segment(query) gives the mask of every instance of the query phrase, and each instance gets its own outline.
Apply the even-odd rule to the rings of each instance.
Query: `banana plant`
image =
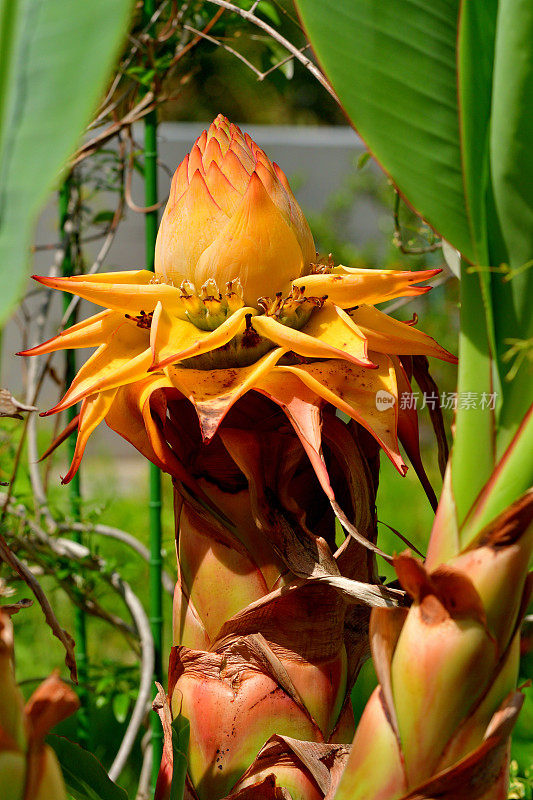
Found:
[[[508,738],[522,698],[516,694],[518,633],[531,588],[527,573],[532,545],[533,418],[531,400],[533,241],[533,116],[533,7],[521,1],[435,0],[424,4],[407,0],[340,0],[333,11],[318,0],[297,0],[298,8],[316,53],[353,124],[401,194],[442,237],[448,252],[456,250],[461,258],[461,314],[458,397],[477,398],[476,404],[459,403],[456,414],[454,442],[425,564],[404,553],[394,560],[399,580],[414,601],[409,611],[373,611],[371,627],[373,654],[380,684],[364,712],[337,798],[504,797],[507,787]]]
[[[318,259],[311,232],[283,172],[248,135],[220,115],[198,139],[174,174],[155,249],[155,272],[138,270],[68,277],[37,277],[42,284],[95,302],[105,309],[20,355],[33,356],[71,348],[97,347],[49,415],[81,402],[75,455],[63,483],[75,476],[91,433],[103,421],[174,479],[178,567],[174,606],[174,646],[170,655],[168,696],[156,699],[166,738],[156,796],[161,800],[173,797],[176,781],[172,720],[189,720],[187,796],[199,800],[288,796],[319,800],[329,782],[329,770],[354,734],[350,690],[367,655],[369,606],[399,606],[404,592],[380,584],[375,567],[377,460],[380,447],[403,476],[406,469],[398,438],[422,476],[416,412],[398,407],[399,392],[409,394],[412,358],[433,356],[455,364],[456,359],[427,334],[374,308],[390,298],[423,295],[436,271],[363,270]],[[335,514],[349,533],[340,547],[336,539]]]

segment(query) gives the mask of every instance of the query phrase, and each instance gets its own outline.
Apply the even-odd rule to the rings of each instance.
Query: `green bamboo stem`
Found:
[[[154,641],[154,681],[163,682],[162,662],[162,585],[161,581],[162,561],[161,551],[162,539],[161,508],[161,478],[159,469],[150,463],[150,492],[149,507],[150,539],[149,614],[151,629]],[[145,117],[144,130],[144,167],[145,203],[147,207],[156,204],[158,199],[157,182],[157,112],[153,111]],[[154,257],[158,223],[157,209],[145,214],[145,240],[147,269],[154,270]],[[152,784],[154,789],[162,753],[163,734],[159,719],[153,711],[151,721],[153,755],[152,770]],[[155,0],[144,0],[144,19],[147,24],[155,12]]]
[[[82,609],[74,608],[74,626],[76,646],[76,658],[79,682],[78,693],[80,704],[80,708],[77,715],[77,739],[82,746],[88,746],[90,741],[89,728],[87,678],[87,647],[86,616]],[[65,234],[65,226],[68,219],[71,188],[71,177],[69,176],[62,185],[59,192],[59,225],[61,237],[64,242],[64,251],[61,269],[63,277],[71,276],[73,272],[72,252],[69,238]],[[80,522],[81,510],[80,470],[78,470],[69,485],[70,514],[75,522]],[[71,385],[76,373],[75,350],[66,350],[65,355],[65,377],[67,386]],[[71,461],[74,454],[76,442],[76,435],[72,433],[67,442],[68,457]],[[77,406],[67,409],[67,421],[70,422],[77,414]],[[81,532],[73,532],[73,540],[79,543],[83,542]],[[67,328],[75,323],[75,312],[66,321]],[[64,295],[63,305],[65,310],[69,306],[70,296]]]

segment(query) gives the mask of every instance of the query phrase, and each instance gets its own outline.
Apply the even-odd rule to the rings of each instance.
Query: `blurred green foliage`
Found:
[[[346,119],[336,103],[298,61],[291,59],[259,81],[254,72],[221,46],[204,41],[203,46],[196,50],[193,62],[185,72],[170,82],[171,93],[178,96],[166,102],[161,114],[161,120],[202,121],[213,119],[220,111],[234,121],[261,124],[300,124],[329,125],[346,124]],[[258,29],[245,24],[237,15],[226,12],[208,32],[214,38],[220,36],[223,44],[239,52],[263,73],[284,60],[287,54],[283,47]],[[298,48],[304,48],[307,42],[291,0],[261,0],[254,12]],[[197,3],[198,9],[195,27],[201,30],[206,6]],[[251,0],[239,0],[234,4],[247,10],[255,4]]]

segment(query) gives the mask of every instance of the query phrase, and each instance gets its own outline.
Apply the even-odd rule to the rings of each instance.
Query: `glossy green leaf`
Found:
[[[334,10],[320,0],[296,0],[314,49],[347,113],[371,151],[412,206],[474,266],[464,266],[458,393],[472,393],[479,399],[497,393],[496,409],[485,401],[483,406],[457,408],[452,477],[458,519],[462,523],[517,431],[531,403],[531,361],[525,356],[517,369],[508,361],[513,347],[523,354],[533,343],[531,304],[533,285],[533,5],[525,0],[379,0],[339,0]],[[520,431],[525,443],[513,443],[512,458],[507,458],[498,472],[498,503],[509,504],[533,481],[533,443],[529,424]],[[494,501],[486,505],[498,512],[504,508]],[[465,537],[475,534],[469,522]],[[506,475],[511,467],[519,473]]]
[[[121,788],[112,782],[102,765],[91,753],[64,737],[52,734],[47,737],[47,741],[54,750],[59,761],[68,792],[77,800],[128,800],[126,792]]]
[[[463,181],[457,97],[456,50],[458,0],[433,0],[428,3],[411,0],[338,0],[333,7],[322,0],[297,0],[298,8],[319,60],[331,81],[349,117],[375,157],[407,199],[430,224],[468,259],[475,262],[475,240],[471,231]]]
[[[470,274],[463,263],[461,290],[461,325],[459,355],[458,391],[477,398],[490,395],[501,383],[494,362],[495,345],[491,290],[491,274],[487,267],[489,260],[488,228],[493,226],[486,200],[490,192],[489,137],[497,0],[473,0],[461,3],[458,21],[457,52],[458,73],[457,84],[461,145],[465,194],[468,199],[472,235],[476,245],[476,273]],[[459,405],[456,413],[452,481],[459,523],[464,520],[474,500],[490,477],[494,467],[496,410],[476,404],[475,408]]]
[[[533,429],[530,423],[521,425],[531,403],[532,376],[527,357],[510,382],[507,378],[510,369],[506,356],[512,341],[527,341],[532,334],[531,299],[533,295],[533,270],[526,266],[533,257],[533,123],[530,112],[533,101],[533,6],[523,2],[510,3],[493,0],[471,0],[462,3],[458,42],[458,82],[464,174],[478,241],[478,253],[482,253],[475,279],[469,276],[470,287],[463,285],[462,339],[469,339],[461,354],[459,391],[492,391],[498,393],[497,414],[467,410],[457,412],[453,465],[453,484],[460,520],[464,518],[486,479],[488,483],[477,511],[471,515],[460,536],[465,546],[480,528],[526,490],[533,481]],[[482,331],[483,307],[487,324]]]
[[[68,4],[61,0],[0,0],[0,322],[4,320],[24,289],[31,236],[36,219],[50,190],[59,183],[61,173],[97,103],[121,43],[127,32],[133,0],[89,0]]]
[[[466,521],[461,532],[461,537],[463,545],[470,543],[476,535],[508,506],[522,494],[530,488],[533,482],[532,469],[533,447],[533,406],[523,420],[513,439],[497,465],[490,479],[484,488]]]
[[[460,289],[461,305],[461,324],[459,340],[458,398],[474,397],[473,405],[459,402],[456,413],[454,442],[451,454],[452,466],[452,488],[458,523],[462,523],[476,498],[490,477],[494,467],[494,437],[495,413],[491,408],[493,365],[485,316],[485,309],[478,275],[465,273],[464,265]],[[482,404],[481,397],[487,398],[487,402]]]
[[[173,722],[172,727],[173,767],[172,780],[169,800],[182,800],[184,795],[188,758],[187,756],[190,736],[190,722],[180,714]]]
[[[505,259],[511,270],[504,281],[501,275],[493,275],[494,299],[499,360],[503,359],[510,346],[510,339],[526,342],[533,338],[533,316],[531,309],[533,292],[533,5],[525,0],[500,0],[495,50],[490,147],[490,161],[495,209],[500,237],[495,243],[492,263],[498,264]],[[505,404],[499,421],[498,454],[506,448],[532,399],[532,381],[531,363],[526,359],[512,381],[503,381]],[[524,488],[533,483],[533,441],[531,441],[529,481]],[[505,373],[509,372],[510,365],[506,362]]]
[[[489,138],[495,34],[498,0],[469,0],[460,4],[460,13],[458,22],[457,45],[458,74],[457,91],[458,95],[462,166],[472,232],[476,245],[476,264],[488,265],[487,217],[486,198],[490,183],[489,164]],[[489,272],[479,273],[484,278],[488,276]]]

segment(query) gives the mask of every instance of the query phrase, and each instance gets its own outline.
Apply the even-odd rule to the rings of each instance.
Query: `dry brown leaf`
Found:
[[[7,417],[19,419],[22,419],[21,411],[25,411],[29,412],[33,411],[37,411],[37,408],[23,403],[14,398],[9,390],[2,388],[0,390],[0,417]]]

